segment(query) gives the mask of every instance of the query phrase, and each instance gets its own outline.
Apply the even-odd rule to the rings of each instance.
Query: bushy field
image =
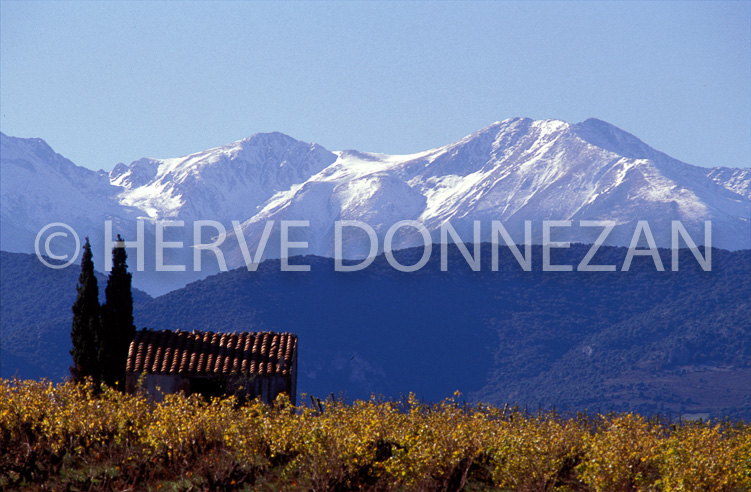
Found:
[[[332,401],[294,409],[281,397],[273,407],[256,402],[240,405],[230,399],[207,402],[200,398],[171,395],[161,404],[106,389],[96,396],[90,386],[0,380],[0,489],[101,490],[232,490],[236,489],[275,490],[602,490],[727,491],[751,489],[751,427],[746,424],[700,424],[667,425],[631,414],[570,418],[546,414],[531,416],[517,411],[484,406],[468,407],[449,400],[437,405],[423,406],[413,397],[403,402],[370,401],[344,405]]]

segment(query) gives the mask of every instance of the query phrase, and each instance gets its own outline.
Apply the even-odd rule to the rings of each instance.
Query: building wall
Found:
[[[280,393],[287,393],[293,405],[295,404],[295,393],[292,392],[292,378],[289,376],[285,377],[280,375],[275,375],[271,376],[261,376],[250,379],[244,382],[243,389],[244,394],[251,399],[259,396],[263,402],[269,404],[273,402]]]
[[[218,376],[163,374],[146,374],[143,380],[143,389],[148,397],[154,401],[162,402],[166,394],[181,392],[187,395],[194,393],[200,393],[207,397],[235,395],[241,399],[245,398],[249,400],[259,397],[264,403],[271,404],[279,393],[287,393],[292,404],[296,405],[296,364],[291,374],[287,376],[276,375],[251,377],[245,376]],[[140,373],[128,373],[126,377],[126,390],[130,393],[137,392]]]
[[[147,374],[143,381],[143,388],[148,398],[154,401],[159,402],[163,401],[166,395],[180,392],[189,393],[186,390],[188,386],[186,381],[178,375]],[[132,394],[136,391],[140,374],[129,374],[126,378],[126,390]]]

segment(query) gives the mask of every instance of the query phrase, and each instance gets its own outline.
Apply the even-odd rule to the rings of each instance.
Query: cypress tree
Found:
[[[72,307],[73,317],[71,332],[73,347],[70,352],[73,359],[73,364],[70,368],[72,379],[77,382],[81,382],[87,377],[92,377],[98,387],[101,368],[100,370],[98,359],[98,336],[100,329],[100,308],[98,296],[98,283],[95,275],[89,238],[86,236],[81,263],[81,271],[77,287],[77,297]]]
[[[113,261],[105,292],[106,301],[102,308],[102,322],[101,339],[99,347],[99,359],[101,366],[101,378],[104,383],[122,390],[125,386],[125,372],[129,346],[135,335],[135,327],[133,321],[133,300],[131,288],[132,275],[127,271],[127,256],[122,238],[118,234],[116,246],[112,249]]]

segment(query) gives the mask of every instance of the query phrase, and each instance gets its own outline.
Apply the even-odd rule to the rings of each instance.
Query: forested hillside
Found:
[[[71,346],[70,331],[72,319],[71,307],[76,298],[76,287],[81,268],[76,264],[64,269],[54,269],[46,267],[34,255],[3,252],[0,256],[0,373],[1,377],[37,378],[44,377],[56,379],[67,376],[71,362],[69,352]],[[104,302],[104,292],[107,281],[107,274],[97,273],[100,303]],[[134,303],[142,303],[152,299],[149,295],[137,289],[133,289]]]
[[[689,251],[681,251],[680,271],[670,272],[670,250],[660,250],[667,271],[657,272],[651,257],[636,256],[628,272],[620,271],[626,248],[602,248],[590,263],[618,265],[615,272],[576,272],[576,266],[590,248],[582,245],[553,251],[553,263],[574,265],[573,272],[542,272],[542,248],[533,246],[533,272],[524,272],[508,250],[501,249],[499,271],[491,271],[490,245],[482,245],[482,271],[473,272],[455,248],[449,248],[448,272],[441,271],[438,246],[427,266],[414,273],[399,273],[380,256],[365,270],[349,273],[335,272],[333,259],[297,256],[290,263],[311,264],[311,272],[281,272],[279,260],[263,262],[255,273],[240,269],[216,275],[150,301],[140,302],[134,310],[138,328],[227,331],[267,330],[296,332],[300,340],[298,391],[322,396],[341,393],[348,398],[367,398],[373,393],[394,397],[413,391],[427,400],[437,401],[460,389],[467,397],[493,403],[580,409],[748,416],[751,400],[751,252],[713,250],[712,271],[703,272]],[[37,357],[67,360],[67,346],[50,349],[39,346]],[[416,263],[423,250],[409,249],[397,253],[403,264]],[[8,299],[3,274],[3,304]],[[26,310],[43,301],[38,295]],[[60,322],[59,329],[64,332],[70,326]],[[31,302],[31,295],[18,302]],[[70,303],[75,292],[70,286]]]

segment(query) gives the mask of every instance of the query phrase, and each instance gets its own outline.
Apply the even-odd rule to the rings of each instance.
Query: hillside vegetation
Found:
[[[509,251],[501,247],[498,272],[491,269],[490,244],[482,246],[481,272],[473,272],[455,248],[449,248],[448,271],[441,271],[439,246],[426,266],[414,274],[398,272],[381,255],[365,270],[349,273],[335,272],[333,259],[297,256],[290,263],[311,265],[311,272],[281,272],[279,260],[264,261],[255,272],[239,269],[216,275],[154,299],[137,298],[134,313],[137,328],[197,330],[221,332],[266,330],[297,333],[300,339],[298,390],[320,396],[343,393],[348,400],[368,399],[372,393],[393,397],[414,392],[429,401],[440,401],[458,389],[472,401],[571,410],[608,411],[751,418],[751,251],[713,250],[712,271],[703,272],[689,251],[681,251],[680,271],[670,272],[670,250],[659,250],[667,271],[657,272],[651,257],[635,257],[629,272],[620,271],[627,249],[602,247],[590,263],[617,265],[615,272],[542,272],[542,248],[532,247],[532,272],[524,272]],[[70,307],[75,297],[76,270],[35,272],[23,262],[39,262],[32,255],[2,254],[2,376],[27,378],[44,376],[58,380],[66,375],[70,360]],[[569,250],[553,250],[552,263],[578,265],[590,246],[573,244]],[[396,252],[403,264],[414,264],[422,254],[421,248]]]
[[[291,408],[283,396],[271,407],[256,401],[239,406],[233,399],[205,401],[197,397],[171,396],[157,405],[139,396],[129,396],[107,389],[95,397],[91,386],[1,380],[0,391],[0,489],[93,490],[238,490],[468,490],[570,491],[685,490],[739,491],[751,489],[751,427],[747,424],[713,423],[668,424],[631,414],[564,418],[550,413],[528,414],[484,405],[462,406],[452,398],[435,405],[422,405],[413,395],[402,402],[357,401],[351,405],[315,402],[314,407]]]

